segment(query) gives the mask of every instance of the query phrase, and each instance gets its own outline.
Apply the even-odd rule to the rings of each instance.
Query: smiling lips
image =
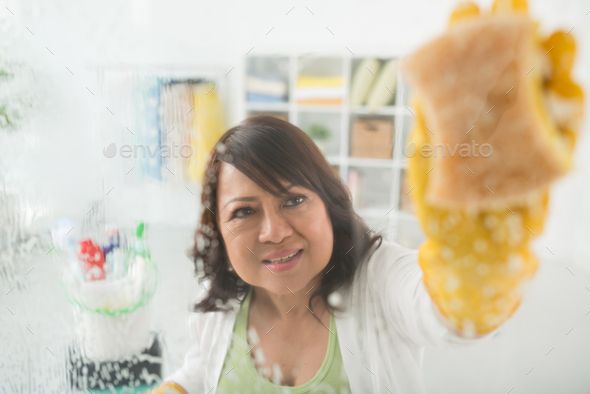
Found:
[[[291,270],[296,266],[297,266],[300,260],[303,253],[303,249],[299,249],[299,250],[280,259],[267,260],[263,260],[263,264],[272,272],[277,272],[277,273]]]
[[[299,253],[299,252],[304,249],[286,249],[279,252],[272,253],[267,256],[266,257],[263,261],[265,263],[281,263],[289,260]]]
[[[290,256],[296,253],[302,249],[285,249],[280,251],[272,253],[266,256],[263,260],[265,262],[273,260],[277,260]]]

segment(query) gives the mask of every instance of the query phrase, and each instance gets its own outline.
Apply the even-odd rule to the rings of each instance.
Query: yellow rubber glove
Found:
[[[151,391],[151,394],[187,394],[185,390],[179,385],[175,383],[171,382],[165,382],[160,385],[160,386],[156,388]]]
[[[471,337],[491,332],[509,318],[519,306],[525,285],[536,273],[538,261],[529,248],[531,240],[542,232],[547,212],[550,184],[569,171],[583,108],[583,91],[570,78],[576,43],[571,35],[559,31],[543,40],[538,37],[537,24],[529,19],[526,1],[495,1],[491,13],[481,14],[477,6],[470,2],[460,4],[451,16],[448,31],[402,61],[402,70],[412,88],[416,120],[408,142],[419,152],[409,159],[408,175],[412,190],[410,194],[427,240],[419,249],[419,262],[424,273],[424,284],[440,312],[462,336]],[[472,140],[479,144],[490,143],[494,152],[488,157],[461,157],[462,142],[470,144]],[[426,148],[420,154],[421,147],[448,144],[451,152],[458,143],[455,157],[443,157],[440,148],[435,158]]]

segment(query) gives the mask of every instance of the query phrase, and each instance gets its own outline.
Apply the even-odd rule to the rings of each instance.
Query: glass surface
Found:
[[[199,97],[208,99],[217,91],[225,113],[225,129],[239,123],[245,115],[265,113],[291,120],[307,131],[314,124],[324,124],[331,133],[323,151],[351,191],[354,207],[372,231],[385,233],[386,238],[408,248],[419,248],[424,239],[421,223],[416,220],[403,161],[350,156],[350,130],[356,116],[384,116],[395,121],[395,154],[403,151],[414,120],[411,89],[400,76],[392,101],[372,112],[366,103],[349,109],[352,76],[362,60],[374,56],[382,61],[407,54],[446,29],[451,4],[416,2],[342,2],[332,7],[317,3],[300,4],[225,2],[85,2],[6,0],[0,13],[0,366],[0,394],[147,393],[182,366],[194,340],[188,324],[193,305],[204,288],[195,277],[195,266],[188,254],[194,243],[202,190],[198,182],[183,175],[187,167],[185,157],[144,158],[145,148],[135,150],[138,157],[109,157],[111,145],[152,146],[190,144],[196,150],[203,146],[193,133],[200,127],[209,145],[220,135],[210,133],[213,123],[193,123],[198,109],[172,79],[189,85],[200,79],[219,81],[212,93],[199,92]],[[489,341],[461,349],[425,348],[421,361],[426,394],[523,393],[589,394],[590,380],[588,356],[590,349],[590,206],[589,115],[587,110],[579,131],[573,169],[552,186],[544,230],[531,238],[530,249],[540,262],[538,273],[524,288],[522,304]],[[111,283],[81,280],[71,269],[78,262],[75,248],[86,235],[107,246],[111,236],[95,227],[104,221],[132,238],[135,220],[148,222],[147,241],[154,266]],[[579,80],[588,100],[589,41],[587,4],[578,0],[529,1],[530,14],[539,21],[539,39],[546,38],[558,24],[566,40],[577,40],[571,79]],[[116,261],[127,256],[129,245],[120,248],[122,256],[104,256],[105,275],[118,272]],[[376,354],[356,370],[371,380],[375,371]],[[308,76],[308,88],[300,105],[295,96],[300,76]],[[521,72],[532,82],[541,68],[535,62]],[[343,356],[359,361],[359,353],[354,354],[342,344]],[[557,47],[539,52],[545,60],[558,52]],[[444,95],[447,104],[462,101],[457,94]],[[410,312],[407,324],[416,325],[419,318]],[[282,242],[300,241],[296,232]],[[272,240],[258,247],[279,248]],[[443,51],[444,61],[451,60],[452,51]],[[204,149],[197,154],[202,161],[208,152]],[[101,274],[91,265],[86,273]],[[496,116],[498,104],[488,116]],[[376,288],[367,282],[368,293]]]

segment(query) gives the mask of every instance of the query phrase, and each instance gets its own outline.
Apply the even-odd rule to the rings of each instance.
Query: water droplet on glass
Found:
[[[342,303],[342,296],[337,291],[333,291],[328,297],[328,303],[333,307],[339,307]]]
[[[217,151],[222,154],[226,151],[226,147],[224,143],[218,143],[216,146]]]
[[[403,151],[404,155],[409,158],[411,158],[415,156],[417,152],[417,148],[415,143],[413,142],[409,144],[408,144]]]

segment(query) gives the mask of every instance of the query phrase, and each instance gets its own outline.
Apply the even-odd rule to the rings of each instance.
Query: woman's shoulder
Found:
[[[191,336],[197,341],[202,338],[206,338],[210,333],[214,333],[226,324],[230,324],[240,310],[240,302],[236,299],[230,299],[220,310],[207,312],[199,311],[193,311],[189,313],[188,320],[189,331]]]
[[[342,290],[346,296],[353,296],[352,293],[361,295],[368,293],[363,290],[368,286],[373,287],[371,293],[375,292],[378,284],[385,283],[401,274],[418,266],[418,251],[403,246],[395,242],[383,239],[374,243],[364,254],[361,262],[357,268],[352,281],[346,286]]]
[[[176,383],[182,387],[189,393],[203,392],[203,385],[208,382],[213,372],[213,368],[222,356],[223,351],[226,347],[228,341],[233,327],[234,317],[233,310],[228,311],[200,312],[190,312],[188,317],[189,345],[188,351],[185,355],[182,367],[166,378],[166,381]]]

